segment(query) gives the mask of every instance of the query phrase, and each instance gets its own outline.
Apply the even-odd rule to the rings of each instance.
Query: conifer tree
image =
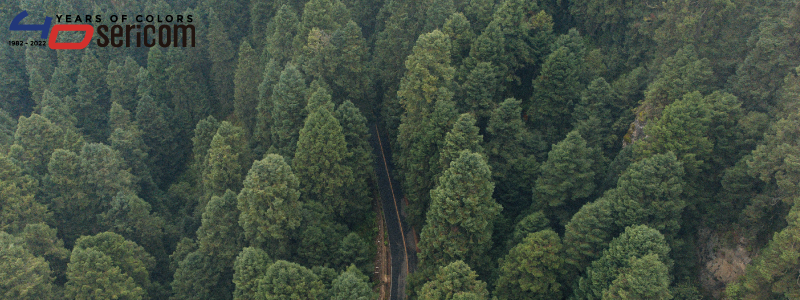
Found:
[[[514,246],[523,241],[529,234],[545,230],[550,229],[549,222],[543,211],[537,211],[530,214],[521,219],[514,227],[511,237],[507,242],[509,248]]]
[[[620,138],[617,133],[613,130],[614,116],[612,112],[614,108],[615,98],[615,93],[610,84],[602,77],[598,77],[591,82],[581,97],[580,103],[577,103],[571,117],[574,121],[573,126],[586,141],[588,146],[594,148],[602,150],[606,155],[610,155],[615,148]]]
[[[440,268],[433,279],[425,284],[421,289],[419,295],[419,299],[434,300],[467,299],[488,299],[488,292],[486,288],[486,283],[478,279],[478,275],[467,264],[460,260],[458,260]]]
[[[372,105],[368,101],[373,94],[370,88],[372,84],[372,67],[369,61],[369,50],[368,45],[362,34],[362,28],[351,20],[332,33],[331,38],[331,42],[334,47],[334,52],[332,56],[330,64],[334,66],[332,73],[326,79],[332,86],[334,98],[341,99],[348,99],[354,103],[363,112],[371,111]]]
[[[170,92],[167,84],[169,76],[168,72],[163,72],[170,66],[165,55],[159,47],[153,47],[148,51],[147,60],[147,73],[148,75],[146,79],[150,94],[155,102],[158,104],[166,104],[170,103]]]
[[[456,12],[453,0],[434,0],[428,7],[425,13],[424,26],[423,24],[422,32],[430,32],[437,29],[441,29],[445,23],[446,19]]]
[[[300,37],[298,33],[300,25],[296,10],[288,3],[280,6],[280,7],[270,22],[266,36],[265,46],[262,55],[262,60],[270,59],[274,59],[279,66],[283,66],[292,58],[291,54],[295,50],[293,45],[295,37]],[[305,40],[307,34],[301,37]]]
[[[120,104],[127,110],[131,111],[135,109],[136,101],[136,88],[137,76],[140,67],[132,57],[126,56],[124,60],[119,62],[113,60],[109,62],[108,69],[105,80],[107,83],[110,94],[111,100]]]
[[[470,21],[460,12],[455,12],[448,16],[441,27],[442,27],[442,32],[449,36],[452,44],[451,46],[452,64],[455,66],[461,66],[463,61],[469,54],[470,47],[475,37]],[[458,73],[463,73],[461,69]],[[456,77],[460,80],[463,78]]]
[[[11,145],[14,140],[14,136],[16,129],[17,125],[17,121],[9,115],[7,111],[0,109],[0,147],[7,146]]]
[[[375,296],[370,286],[368,277],[364,275],[353,265],[351,265],[336,278],[331,284],[331,289],[330,291],[331,299],[340,300],[350,299],[357,300],[367,300],[374,299]]]
[[[353,172],[354,181],[350,188],[349,194],[353,197],[352,201],[357,215],[363,215],[370,209],[372,192],[371,188],[375,187],[375,176],[372,162],[374,161],[373,156],[372,149],[368,142],[370,134],[367,125],[367,121],[358,108],[348,100],[346,100],[336,108],[336,117],[339,121],[347,144],[347,151],[353,154],[344,162]]]
[[[211,141],[219,128],[220,122],[212,116],[208,116],[208,117],[198,122],[194,130],[194,135],[192,139],[193,147],[193,168],[196,168],[196,172],[202,172],[203,166],[206,160],[207,155],[211,145]]]
[[[57,289],[53,282],[53,277],[48,262],[43,258],[32,253],[20,239],[13,236],[4,231],[0,231],[0,257],[3,263],[0,266],[0,296],[7,299],[23,299],[27,300],[40,299],[57,299]]]
[[[531,100],[531,105],[528,113],[532,119],[534,126],[544,132],[546,140],[553,142],[558,140],[570,131],[571,117],[574,105],[580,101],[580,93],[584,86],[580,79],[584,68],[582,64],[583,58],[567,47],[561,46],[548,55],[543,64],[540,74],[533,82],[535,92]]]
[[[541,61],[548,49],[549,44],[553,38],[552,34],[553,20],[537,3],[523,0],[504,0],[496,6],[493,17],[497,22],[506,40],[504,44],[506,59],[511,70],[519,69],[527,65],[533,65]],[[525,26],[518,26],[524,22]]]
[[[280,78],[278,82],[273,89],[272,96],[273,125],[272,130],[272,142],[278,153],[286,158],[290,161],[295,155],[299,133],[307,114],[304,109],[306,105],[305,97],[306,87],[303,76],[295,66],[291,64],[287,64],[285,68],[281,73]]]
[[[130,113],[116,102],[113,102],[109,119],[114,120],[111,125],[111,134],[109,138],[109,142],[114,150],[118,151],[121,157],[131,169],[130,171],[133,176],[134,183],[138,185],[137,191],[142,190],[146,191],[153,188],[154,184],[148,164],[148,152],[150,149],[145,144],[143,138],[143,133],[139,128],[137,124],[130,119]],[[115,115],[125,114],[124,122],[114,118]]]
[[[270,249],[273,255],[283,256],[291,252],[288,241],[295,235],[294,230],[299,227],[301,218],[300,212],[302,204],[298,201],[300,196],[298,179],[293,173],[291,168],[282,157],[276,154],[268,154],[261,160],[255,161],[244,182],[244,186],[238,197],[238,209],[241,213],[238,221],[250,246]]]
[[[484,119],[489,117],[492,110],[496,105],[497,100],[501,97],[503,89],[500,69],[496,66],[489,62],[479,62],[466,76],[464,84],[462,86],[458,99],[460,108],[465,111],[469,111],[475,114],[479,118]]]
[[[272,144],[272,128],[274,123],[272,110],[273,106],[272,97],[273,90],[280,78],[281,71],[280,66],[276,60],[270,59],[265,68],[262,81],[258,87],[258,103],[256,109],[256,126],[253,133],[252,143],[255,143],[254,151],[256,155],[261,155],[266,152]]]
[[[216,98],[219,102],[220,109],[224,112],[225,115],[229,114],[233,109],[229,103],[233,103],[234,87],[234,77],[236,66],[236,50],[235,45],[231,40],[233,27],[226,31],[226,27],[221,20],[231,20],[220,16],[214,10],[218,8],[213,8],[209,11],[208,20],[209,23],[208,28],[207,39],[209,44],[207,49],[209,58],[212,62],[212,81],[214,85],[214,90]],[[238,20],[242,18],[230,16]]]
[[[222,121],[210,144],[203,172],[203,183],[206,200],[202,200],[198,206],[197,216],[205,211],[205,203],[213,196],[220,196],[224,194],[226,190],[230,190],[238,192],[241,188],[242,180],[244,174],[243,170],[249,168],[249,153],[242,128],[233,125],[226,121]]]
[[[531,189],[530,183],[535,181],[535,177],[538,172],[539,166],[534,155],[535,151],[541,148],[535,136],[527,130],[523,122],[521,114],[521,101],[509,97],[493,110],[486,129],[487,135],[486,151],[492,171],[493,180],[496,184],[495,195],[497,201],[507,208],[504,212],[509,213],[525,209],[530,205],[527,199],[531,199]]]
[[[154,97],[148,94],[141,96],[137,104],[135,117],[137,126],[142,131],[142,138],[145,144],[148,148],[148,156],[147,163],[152,177],[155,183],[160,185],[170,179],[173,170],[182,168],[188,154],[188,150],[181,149],[175,139],[180,134],[177,130],[171,126],[171,122],[172,112],[166,104],[159,104]]]
[[[566,212],[562,206],[574,207],[584,204],[580,201],[592,195],[595,189],[595,166],[598,155],[594,149],[587,147],[586,142],[577,131],[571,131],[564,140],[554,145],[548,155],[548,159],[540,167],[541,174],[536,181],[534,191],[533,208],[542,209],[561,207],[556,213],[557,217],[565,223],[570,217],[569,208]]]
[[[133,299],[141,298],[150,286],[149,272],[155,265],[155,260],[142,247],[133,242],[126,240],[120,235],[109,232],[105,232],[92,236],[85,236],[77,240],[70,261],[67,273],[68,281],[66,285],[68,296],[82,299],[100,299],[104,297],[109,297],[115,293],[131,293]],[[93,295],[95,293],[109,293],[105,294]]]
[[[671,297],[665,289],[669,284],[669,278],[664,269],[671,268],[672,262],[668,257],[670,249],[665,240],[663,235],[656,230],[643,225],[629,227],[618,237],[611,241],[608,249],[604,251],[602,257],[592,263],[586,272],[586,276],[581,278],[574,296],[581,298],[602,299],[604,293],[613,295],[624,291],[625,283],[622,282],[631,276],[629,268],[638,267],[642,262],[636,259],[643,259],[651,261],[655,258],[661,265],[655,264],[651,270],[657,272],[657,286],[648,288],[656,288],[660,284],[661,291],[656,293],[657,299],[670,299]],[[642,291],[644,287],[633,286],[633,290]],[[610,290],[611,285],[615,285],[614,289]],[[634,285],[646,282],[635,282]]]
[[[300,182],[300,190],[309,200],[321,203],[342,218],[345,219],[361,204],[352,202],[347,195],[346,190],[354,183],[353,170],[345,164],[352,154],[347,150],[347,146],[341,125],[324,104],[310,113],[304,127],[300,131],[295,157],[293,161],[293,168]]]
[[[441,172],[438,167],[439,144],[450,125],[451,120],[447,115],[447,107],[451,104],[454,70],[450,65],[450,42],[448,37],[439,30],[434,31],[420,36],[411,54],[406,61],[407,71],[401,82],[397,97],[404,110],[398,132],[399,155],[397,159],[404,185],[404,190],[409,199],[410,223],[418,225],[422,224],[422,218],[430,200],[428,193],[433,186],[434,177]],[[440,117],[433,117],[436,113]]]
[[[24,175],[23,170],[16,165],[8,156],[0,153],[0,231],[11,233],[17,233],[21,231],[27,223],[35,223],[45,221],[49,216],[46,206],[40,203],[34,198],[39,187],[39,183],[34,178],[29,175]]]
[[[23,240],[25,249],[35,256],[44,258],[49,263],[52,274],[57,280],[61,281],[65,280],[67,264],[71,252],[64,247],[64,243],[57,235],[57,229],[49,227],[46,223],[30,223],[25,226],[23,232],[18,236]]]
[[[483,140],[483,136],[479,134],[479,128],[474,125],[476,121],[473,115],[466,113],[460,115],[454,124],[452,129],[445,135],[445,139],[440,153],[439,162],[441,170],[443,171],[449,168],[451,163],[457,159],[461,151],[466,150],[477,153],[482,153],[483,151],[481,144]]]
[[[258,93],[257,89],[261,80],[259,67],[258,56],[247,41],[243,41],[239,48],[238,63],[234,80],[235,87],[234,94],[234,113],[237,117],[239,121],[246,130],[248,136],[252,135],[256,124],[256,109],[258,102]]]
[[[500,275],[496,282],[495,295],[500,299],[554,299],[561,298],[561,286],[557,279],[562,271],[563,259],[561,255],[562,248],[561,241],[557,234],[550,229],[529,234],[520,244],[513,248],[500,262]]]
[[[245,247],[236,258],[234,265],[234,269],[233,282],[236,286],[233,297],[234,300],[250,300],[259,299],[257,292],[258,283],[260,278],[264,276],[271,262],[269,255],[265,251],[255,247]]]
[[[659,256],[655,254],[649,254],[640,258],[636,257],[631,257],[628,263],[629,267],[621,270],[620,273],[603,294],[603,299],[673,299],[669,289],[670,283],[670,278],[667,267],[664,263],[660,261]]]
[[[80,149],[80,141],[74,141],[66,140],[63,129],[44,117],[37,114],[33,114],[29,117],[20,116],[14,139],[14,146],[11,147],[10,156],[19,161],[22,167],[39,176],[44,175],[46,169],[52,153],[57,149],[66,149],[76,151]]]
[[[274,300],[291,298],[304,299],[317,299],[321,294],[325,293],[324,285],[317,275],[303,266],[290,262],[279,260],[270,265],[265,274],[259,282],[257,292],[259,296],[269,300]]]
[[[428,212],[426,225],[422,230],[420,247],[422,251],[420,254],[421,264],[432,267],[445,265],[456,260],[465,260],[481,268],[485,262],[485,256],[491,244],[492,229],[494,220],[502,208],[492,197],[494,186],[491,180],[491,173],[484,157],[479,154],[464,150],[448,169],[444,171],[439,180],[439,186],[431,191],[431,206]]]

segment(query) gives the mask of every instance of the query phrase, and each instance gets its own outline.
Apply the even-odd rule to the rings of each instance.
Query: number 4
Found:
[[[42,31],[41,38],[43,39],[47,39],[49,34],[52,17],[45,17],[45,23],[40,25],[24,24],[19,24],[23,19],[28,16],[27,11],[21,11],[12,21],[9,27],[9,30],[14,31]]]

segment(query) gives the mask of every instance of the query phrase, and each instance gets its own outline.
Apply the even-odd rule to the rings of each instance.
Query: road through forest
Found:
[[[416,261],[416,252],[407,250],[412,241],[406,241],[405,233],[409,232],[401,211],[401,203],[402,195],[399,184],[390,177],[393,166],[387,137],[380,134],[377,126],[373,124],[371,130],[372,134],[370,140],[375,158],[375,170],[382,203],[384,218],[387,227],[391,256],[391,277],[390,300],[399,300],[405,298],[406,277],[408,271],[409,261]]]

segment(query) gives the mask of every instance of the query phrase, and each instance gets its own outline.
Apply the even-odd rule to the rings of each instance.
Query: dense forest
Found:
[[[388,135],[397,179],[406,195],[402,205],[408,225],[416,232],[419,262],[408,276],[407,296],[417,299],[800,299],[800,148],[800,0],[676,0],[654,1],[588,0],[153,0],[143,1],[15,0],[0,2],[0,20],[6,24],[25,9],[29,25],[57,15],[191,15],[196,31],[196,47],[131,47],[60,50],[31,46],[2,46],[0,64],[0,299],[377,299],[381,278],[374,276],[380,218],[370,129],[376,126]],[[0,30],[3,41],[37,39],[35,33]],[[61,40],[80,40],[80,35],[62,34]]]

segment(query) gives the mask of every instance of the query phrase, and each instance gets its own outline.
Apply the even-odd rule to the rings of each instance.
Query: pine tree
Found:
[[[36,256],[27,249],[21,240],[3,231],[0,231],[0,258],[2,258],[0,265],[0,296],[7,299],[57,299],[56,287],[53,283],[53,279],[48,262],[41,257]]]
[[[492,110],[496,105],[496,103],[502,94],[503,88],[501,84],[502,75],[498,67],[489,62],[479,62],[467,75],[458,98],[459,106],[462,110],[472,112],[482,119],[488,118]]]
[[[109,140],[111,146],[114,150],[118,151],[121,157],[131,168],[130,172],[133,177],[134,184],[138,185],[137,191],[142,190],[146,191],[152,189],[154,185],[147,162],[149,147],[146,146],[143,139],[143,133],[135,122],[131,121],[129,112],[116,102],[113,102],[109,119],[113,120]],[[113,116],[123,114],[126,116],[123,122]]]
[[[332,84],[334,98],[339,99],[348,99],[354,103],[361,111],[366,112],[371,111],[372,105],[369,101],[373,94],[371,89],[372,83],[371,75],[372,73],[372,67],[369,61],[369,50],[368,45],[362,34],[362,28],[351,20],[332,33],[331,38],[331,42],[334,48],[333,54],[331,58],[331,63],[334,67],[331,74],[325,79]]]
[[[354,182],[350,187],[349,195],[352,195],[354,206],[354,216],[365,215],[371,206],[372,198],[372,189],[376,184],[372,161],[374,161],[372,149],[368,142],[370,135],[366,119],[352,102],[345,100],[343,104],[339,105],[336,110],[336,117],[341,125],[343,134],[347,145],[347,151],[353,154],[345,161],[345,165],[353,171]],[[351,218],[355,221],[358,218]]]
[[[577,103],[572,114],[573,126],[586,141],[588,146],[593,148],[600,149],[609,157],[616,148],[620,138],[613,128],[615,116],[613,113],[615,100],[616,95],[610,84],[607,83],[604,78],[598,77],[592,81],[584,92],[579,103]]]
[[[220,16],[215,11],[216,8],[212,8],[209,12],[208,20],[209,24],[208,27],[207,39],[209,44],[207,49],[209,58],[212,62],[212,79],[214,86],[214,93],[221,109],[225,115],[229,114],[233,109],[229,103],[233,103],[234,87],[234,77],[236,66],[235,58],[236,54],[235,44],[231,40],[233,27],[226,31],[226,27],[221,20],[231,20]],[[230,16],[237,20],[242,19],[237,17]]]
[[[436,30],[420,36],[411,54],[406,61],[407,71],[401,82],[397,97],[404,110],[398,132],[399,155],[397,159],[397,164],[403,178],[404,190],[410,201],[409,212],[411,224],[421,225],[423,216],[430,201],[429,194],[435,176],[441,172],[438,167],[439,142],[443,139],[447,129],[451,128],[449,113],[455,113],[454,109],[448,109],[451,104],[454,70],[450,65],[450,42],[448,37],[440,31]]]
[[[469,54],[470,47],[475,37],[470,21],[460,12],[455,12],[448,16],[442,27],[442,32],[449,36],[452,44],[451,46],[452,64],[455,66],[461,66],[463,61]],[[461,79],[457,75],[457,79]],[[458,71],[461,73],[462,69]]]
[[[347,299],[360,300],[367,300],[374,299],[376,295],[374,295],[369,283],[369,278],[361,273],[354,265],[351,265],[336,278],[331,284],[331,288],[330,292],[332,300],[343,300]]]
[[[643,263],[639,259],[651,260],[655,257],[662,266],[657,266],[651,271],[662,272],[656,283],[662,284],[661,291],[656,299],[670,299],[668,292],[664,295],[665,286],[669,286],[669,278],[664,269],[670,268],[672,263],[668,255],[670,249],[661,233],[644,225],[626,227],[623,234],[611,241],[608,249],[604,251],[602,257],[592,263],[586,272],[586,276],[581,278],[575,293],[575,297],[594,299],[602,299],[604,293],[612,294],[619,294],[620,290],[626,286],[622,281],[633,275],[623,273],[636,266],[630,263],[639,264]],[[642,291],[643,287],[636,287],[633,289]],[[613,290],[609,289],[613,285],[615,286]]]
[[[522,242],[513,248],[500,262],[500,275],[496,282],[495,295],[500,299],[556,299],[561,298],[561,286],[557,279],[562,271],[563,259],[561,255],[562,248],[561,241],[557,234],[549,229],[529,234]]]
[[[35,198],[36,193],[39,188],[39,182],[29,175],[24,175],[23,170],[16,165],[10,158],[3,154],[0,154],[0,231],[11,233],[20,233],[27,223],[35,223],[44,221],[50,216],[46,206],[38,202]]]
[[[531,198],[531,183],[535,181],[535,177],[538,172],[539,166],[533,154],[541,148],[535,136],[529,132],[523,122],[521,114],[521,101],[511,98],[504,101],[493,111],[486,128],[487,136],[486,151],[489,163],[492,169],[492,177],[496,184],[495,195],[497,201],[507,208],[504,213],[511,213],[525,209],[531,204],[526,200]]]
[[[536,181],[534,191],[533,208],[538,209],[545,209],[549,207],[558,207],[559,212],[555,213],[559,219],[565,223],[571,215],[569,209],[562,206],[577,207],[595,191],[595,166],[599,154],[592,148],[587,147],[586,142],[577,131],[571,131],[564,140],[554,145],[548,155],[548,159],[540,167],[541,174]]]
[[[250,246],[269,248],[274,255],[282,256],[291,253],[288,241],[295,235],[294,230],[299,227],[301,218],[300,212],[302,204],[298,201],[300,196],[298,179],[293,173],[291,168],[282,157],[276,154],[268,154],[261,160],[255,161],[244,182],[244,187],[238,197],[238,210],[242,212],[238,221]]]
[[[324,285],[320,280],[317,275],[304,267],[297,264],[281,260],[279,260],[270,265],[265,274],[259,282],[257,291],[260,297],[264,297],[269,300],[274,300],[291,298],[304,299],[317,299],[320,295],[324,293]]]
[[[428,7],[425,13],[424,24],[422,30],[424,32],[430,32],[434,30],[442,28],[445,23],[446,19],[456,12],[453,0],[434,0]]]
[[[147,94],[140,97],[137,105],[135,118],[138,127],[142,133],[142,138],[145,144],[149,149],[147,163],[154,181],[160,186],[172,178],[171,174],[174,170],[182,168],[188,154],[188,150],[183,150],[179,148],[179,143],[174,140],[179,135],[178,131],[170,125],[172,112],[165,103],[159,104],[154,97]]]
[[[285,68],[281,73],[280,78],[278,82],[273,89],[272,96],[273,125],[272,130],[272,142],[278,153],[291,161],[295,154],[299,133],[302,127],[307,114],[304,109],[306,105],[305,97],[306,87],[303,76],[295,66],[291,64],[287,64]]]
[[[62,240],[57,237],[57,229],[49,227],[46,223],[30,223],[25,226],[23,232],[18,236],[23,240],[25,249],[35,256],[44,258],[49,264],[53,277],[62,282],[66,277],[66,273],[67,263],[71,252],[65,248]]]
[[[124,107],[125,109],[130,111],[135,109],[136,101],[136,90],[137,86],[133,83],[137,82],[136,76],[137,76],[140,67],[132,57],[126,56],[123,62],[118,62],[113,60],[109,62],[107,74],[105,79],[110,93],[111,100],[118,103]]]
[[[478,275],[467,264],[460,260],[458,260],[440,268],[433,279],[425,284],[421,289],[419,295],[419,299],[436,300],[465,299],[460,297],[464,297],[471,300],[467,295],[475,297],[474,299],[488,299],[488,293],[485,282],[478,280]]]
[[[485,159],[482,155],[465,150],[460,155],[442,175],[439,180],[439,186],[431,191],[431,205],[428,213],[426,226],[422,230],[420,247],[422,251],[420,254],[421,264],[432,267],[445,265],[450,262],[457,260],[465,260],[475,266],[482,267],[485,262],[485,256],[491,244],[493,222],[502,208],[491,196],[494,188],[491,178],[491,173]]]
[[[165,55],[159,47],[153,47],[148,51],[147,60],[147,84],[154,101],[158,104],[167,104],[171,103],[170,94],[168,87],[168,80],[169,76],[168,72],[163,72],[170,66]]]
[[[256,109],[256,126],[253,133],[252,143],[255,143],[254,151],[257,156],[264,155],[272,144],[272,128],[274,123],[272,110],[273,106],[272,97],[273,90],[280,78],[281,70],[277,61],[271,58],[265,68],[262,81],[258,87],[258,103]]]
[[[466,113],[459,116],[452,129],[445,135],[445,139],[441,150],[439,159],[440,169],[443,171],[449,168],[451,163],[457,159],[461,151],[466,150],[477,153],[482,153],[483,151],[481,144],[483,140],[483,136],[479,134],[479,128],[475,126],[475,117],[470,114]]]
[[[0,147],[8,146],[12,144],[14,140],[14,134],[16,130],[17,125],[17,121],[9,115],[7,111],[0,109]]]
[[[262,55],[262,60],[273,59],[281,66],[285,65],[292,58],[291,53],[294,53],[293,43],[296,36],[299,37],[298,33],[300,25],[296,10],[289,4],[282,4],[270,22],[266,36],[265,46]],[[304,41],[307,35],[303,37]]]
[[[233,282],[236,287],[233,298],[235,300],[251,300],[258,299],[257,290],[259,279],[265,275],[268,268],[272,262],[269,256],[265,251],[255,247],[245,247],[236,258],[234,265],[234,269]]]
[[[46,169],[52,153],[57,149],[66,149],[76,151],[80,149],[82,141],[70,141],[65,139],[63,129],[44,117],[37,114],[33,114],[29,117],[20,116],[14,139],[14,144],[11,149],[10,156],[19,161],[22,167],[39,176],[44,175]]]
[[[250,166],[249,153],[242,128],[233,125],[226,121],[222,121],[210,144],[210,147],[206,156],[202,179],[206,200],[201,201],[197,208],[197,216],[205,211],[205,202],[213,196],[220,196],[224,194],[226,190],[231,190],[237,192],[241,189],[242,179],[244,174],[243,170]]]
[[[534,65],[540,62],[547,52],[549,45],[553,38],[552,34],[553,20],[551,16],[546,13],[534,2],[522,0],[505,0],[496,6],[493,18],[497,21],[506,41],[502,44],[505,48],[506,59],[511,70],[519,69],[527,65]],[[517,24],[527,24],[521,27]]]
[[[238,63],[234,80],[235,87],[234,94],[234,113],[243,126],[246,130],[248,136],[252,136],[256,123],[256,109],[258,102],[258,93],[257,89],[261,80],[258,60],[258,56],[247,41],[243,41],[239,48]]]
[[[621,270],[618,276],[603,294],[603,299],[673,299],[669,289],[670,283],[670,278],[667,267],[664,263],[660,261],[659,256],[655,254],[649,254],[640,258],[634,257],[630,258],[628,263],[629,267]]]
[[[208,274],[198,274],[199,277],[218,278],[207,282],[207,288],[215,295],[225,295],[226,299],[233,293],[234,287],[231,280],[234,272],[233,265],[237,254],[241,251],[243,239],[242,228],[238,225],[239,211],[236,207],[236,194],[229,189],[221,196],[212,196],[206,207],[202,217],[202,226],[197,230],[198,248],[197,252],[211,261],[207,262],[213,266],[206,266],[203,270]]]
[[[348,151],[342,128],[338,121],[324,104],[310,113],[304,127],[300,131],[295,157],[293,161],[293,167],[300,182],[300,190],[309,200],[322,203],[341,218],[345,219],[353,213],[355,208],[361,206],[360,203],[352,203],[346,195],[347,188],[351,186],[354,181],[352,169],[345,164],[352,154]]]
[[[533,81],[534,93],[528,113],[531,117],[535,127],[543,131],[547,141],[556,141],[570,131],[571,117],[574,105],[580,102],[580,93],[584,87],[581,77],[584,67],[582,63],[584,58],[580,56],[580,52],[576,53],[567,47],[561,46],[548,55],[543,64],[539,76]]]
[[[100,283],[104,278],[99,273],[93,278],[91,273],[87,273],[81,268],[98,268],[92,271],[113,274],[119,274],[117,278],[108,278],[108,284],[121,286],[122,292],[126,288],[135,287],[134,290],[141,289],[145,291],[151,286],[149,273],[155,265],[155,259],[140,246],[133,242],[127,240],[117,234],[109,232],[105,232],[92,236],[84,236],[77,240],[74,247],[67,273],[68,277],[67,292],[70,293],[70,284],[76,294],[96,292],[97,287],[86,292],[85,286],[92,286],[91,282],[87,284],[84,280],[96,280],[94,284]],[[99,263],[92,264],[95,260]]]
[[[510,238],[507,243],[509,249],[521,242],[530,234],[548,229],[550,229],[549,222],[543,211],[537,211],[530,214],[521,219],[514,227]]]

